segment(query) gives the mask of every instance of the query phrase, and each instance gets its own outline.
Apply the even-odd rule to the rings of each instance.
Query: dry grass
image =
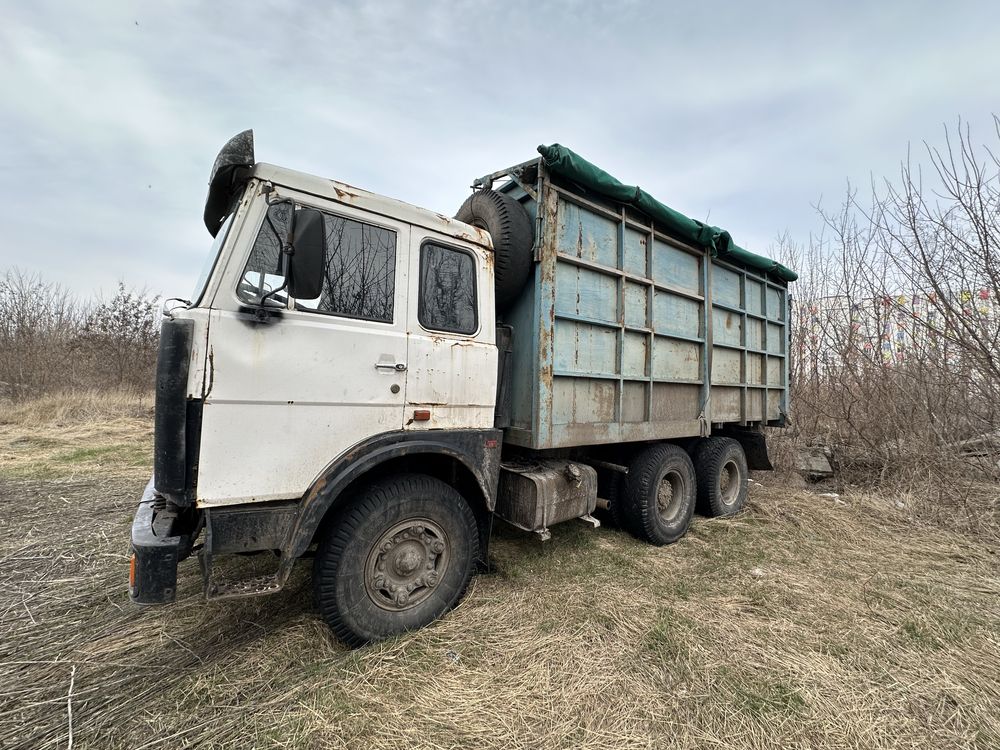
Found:
[[[183,565],[178,603],[166,609],[137,609],[126,594],[128,525],[144,480],[131,469],[107,471],[46,480],[29,470],[20,478],[0,474],[0,747],[65,748],[72,704],[74,748],[594,747],[688,747],[987,748],[1000,746],[1000,563],[995,550],[979,538],[917,523],[889,497],[858,495],[835,499],[800,490],[755,486],[749,512],[730,522],[697,519],[685,540],[664,550],[642,545],[618,531],[567,524],[555,528],[548,544],[499,527],[492,548],[493,571],[477,578],[459,609],[425,630],[349,653],[333,639],[309,607],[308,564],[303,564],[287,590],[270,598],[205,604],[194,562]]]
[[[58,394],[19,404],[0,402],[0,478],[23,478],[70,479],[113,471],[117,474],[148,474],[151,457],[152,416],[153,396],[145,393],[84,391]]]
[[[96,422],[100,423],[112,419],[148,419],[152,418],[154,397],[151,392],[82,390],[57,393],[22,402],[0,400],[0,426],[44,427]]]

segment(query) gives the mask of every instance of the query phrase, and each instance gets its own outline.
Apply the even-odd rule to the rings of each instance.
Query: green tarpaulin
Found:
[[[541,145],[537,149],[549,169],[595,192],[621,203],[633,206],[666,227],[669,233],[698,246],[709,250],[713,256],[740,263],[772,274],[786,281],[795,281],[798,274],[773,260],[750,252],[736,245],[727,231],[690,218],[661,203],[638,187],[625,184],[564,146],[555,144],[548,146]]]

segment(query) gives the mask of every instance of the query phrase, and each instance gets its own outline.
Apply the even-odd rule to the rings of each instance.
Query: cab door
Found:
[[[411,232],[409,287],[409,319],[406,430],[493,428],[497,378],[497,350],[495,344],[495,321],[490,251],[479,246],[458,244],[454,239],[412,227]]]
[[[231,262],[239,267],[226,270],[229,286],[218,291],[210,318],[198,496],[200,504],[223,504],[301,496],[329,462],[369,436],[402,429],[406,381],[406,283],[409,261],[409,225],[334,202],[291,193],[298,204],[322,209],[328,245],[321,296],[313,300],[290,300],[279,290],[284,279],[278,273],[281,242],[291,215],[291,203],[260,204],[255,221],[249,218],[242,238],[249,252]],[[250,303],[269,293],[266,316],[255,315]]]

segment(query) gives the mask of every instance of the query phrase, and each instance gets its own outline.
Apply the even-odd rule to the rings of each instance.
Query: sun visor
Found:
[[[220,151],[212,167],[204,212],[204,222],[210,234],[215,238],[228,214],[234,198],[246,183],[255,162],[254,150],[253,131],[248,129],[231,138]]]

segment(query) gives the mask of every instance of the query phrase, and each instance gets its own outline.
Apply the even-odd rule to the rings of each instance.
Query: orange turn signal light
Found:
[[[130,589],[134,589],[135,585],[136,567],[136,556],[133,552],[130,559],[129,584]]]
[[[431,417],[431,413],[430,410],[422,409],[414,410],[413,417],[413,421],[429,421]]]

